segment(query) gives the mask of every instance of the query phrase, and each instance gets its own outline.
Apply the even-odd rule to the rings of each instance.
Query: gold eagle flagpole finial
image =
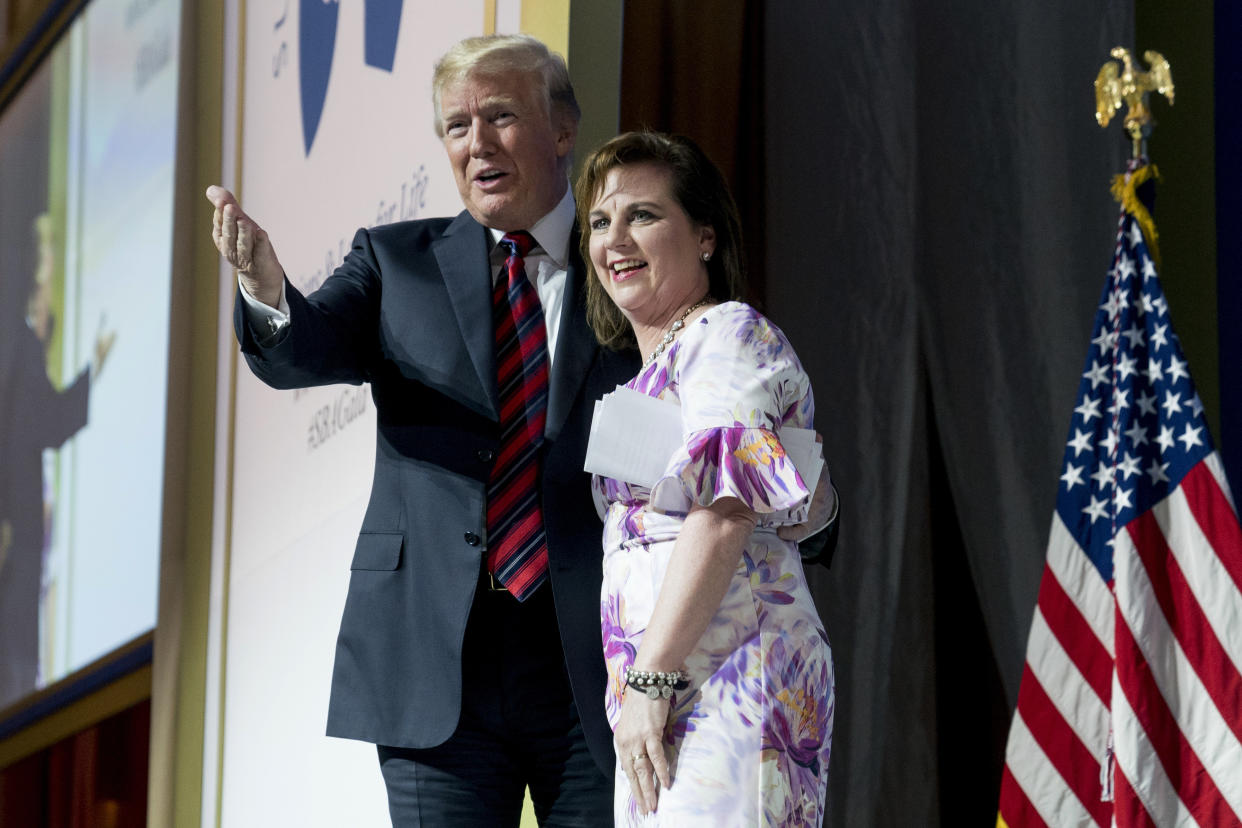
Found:
[[[1109,54],[1113,58],[1102,66],[1095,81],[1096,118],[1101,127],[1107,126],[1115,111],[1125,103],[1128,107],[1124,122],[1126,130],[1132,139],[1133,157],[1142,157],[1145,139],[1150,135],[1154,122],[1146,100],[1149,92],[1154,91],[1165,96],[1172,106],[1174,99],[1174,87],[1169,63],[1160,53],[1149,50],[1144,53],[1144,58],[1150,67],[1149,71],[1144,72],[1135,67],[1128,50],[1122,47],[1114,47]]]

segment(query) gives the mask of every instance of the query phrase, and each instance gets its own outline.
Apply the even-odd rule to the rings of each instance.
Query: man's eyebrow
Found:
[[[519,103],[516,97],[497,95],[480,100],[478,104],[478,110],[482,112],[489,112],[498,109],[519,109]],[[467,117],[471,107],[459,107],[461,108],[442,110],[441,120],[446,122]]]
[[[480,101],[479,106],[480,110],[486,110],[498,108],[518,108],[519,102],[516,97],[504,95],[497,95],[491,97],[485,98]]]

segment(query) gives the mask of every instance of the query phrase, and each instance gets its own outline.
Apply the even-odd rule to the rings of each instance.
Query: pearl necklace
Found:
[[[652,353],[644,362],[643,366],[644,370],[659,357],[673,340],[678,332],[685,326],[685,321],[691,312],[709,303],[711,297],[709,293],[685,310],[678,319],[674,321]]]

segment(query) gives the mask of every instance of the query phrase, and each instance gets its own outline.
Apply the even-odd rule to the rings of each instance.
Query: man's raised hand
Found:
[[[243,212],[233,194],[223,187],[212,185],[206,189],[206,197],[214,205],[212,240],[220,253],[238,272],[245,289],[254,299],[276,308],[280,299],[284,273],[266,232]]]

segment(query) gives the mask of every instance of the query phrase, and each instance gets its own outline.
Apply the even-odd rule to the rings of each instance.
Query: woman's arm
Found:
[[[675,543],[654,610],[635,659],[634,670],[671,672],[679,669],[699,641],[723,599],[746,542],[755,527],[756,515],[735,497],[720,498],[709,507],[693,506]],[[656,810],[657,794],[655,777],[667,788],[671,783],[663,738],[670,702],[662,698],[654,700],[629,688],[625,695],[615,736],[617,754],[635,792],[635,799],[643,813]],[[639,760],[635,768],[635,757],[648,757],[646,762]]]

